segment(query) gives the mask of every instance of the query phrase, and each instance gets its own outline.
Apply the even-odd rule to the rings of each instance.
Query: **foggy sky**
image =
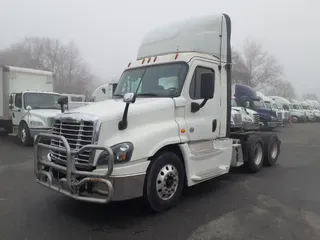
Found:
[[[1,29],[0,48],[8,47],[12,43],[22,40],[26,36],[35,36],[57,38],[64,42],[74,40],[94,73],[107,81],[112,77],[120,75],[124,67],[135,58],[141,38],[151,28],[173,21],[204,14],[228,13],[232,21],[232,45],[236,48],[241,48],[245,39],[251,37],[261,42],[265,50],[275,56],[284,67],[285,74],[282,79],[292,81],[298,94],[306,92],[316,93],[320,87],[320,63],[318,59],[320,54],[320,49],[318,45],[320,41],[320,31],[317,26],[316,14],[320,5],[316,0],[307,0],[303,1],[293,0],[230,0],[224,1],[202,0],[163,0],[159,1],[135,0],[87,0],[2,0],[0,7],[0,25]]]

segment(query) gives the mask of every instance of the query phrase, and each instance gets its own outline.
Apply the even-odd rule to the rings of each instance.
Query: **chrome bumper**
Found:
[[[34,140],[34,169],[37,182],[40,184],[77,200],[102,204],[110,202],[113,196],[114,190],[113,186],[110,180],[106,179],[113,173],[114,159],[113,151],[108,147],[103,147],[95,145],[87,145],[77,150],[71,150],[70,146],[65,137],[57,135],[45,133],[39,133]],[[106,172],[100,172],[82,171],[76,170],[75,163],[75,156],[89,149],[107,151],[109,155],[108,168]],[[66,166],[62,166],[50,161],[47,159],[42,159],[40,152],[41,148],[58,151],[66,154]],[[85,186],[88,184],[93,184],[104,185],[104,190],[96,190],[96,194],[101,197],[92,197],[82,196],[80,188]],[[62,140],[63,147],[57,147],[39,142],[43,138]],[[58,171],[66,176],[57,180],[57,184],[54,183],[53,171]]]
[[[267,122],[268,127],[270,128],[274,128],[278,126],[280,122]]]
[[[51,128],[49,129],[41,129],[31,128],[30,130],[30,134],[32,138],[33,138],[39,134],[42,133],[51,133],[52,129]]]

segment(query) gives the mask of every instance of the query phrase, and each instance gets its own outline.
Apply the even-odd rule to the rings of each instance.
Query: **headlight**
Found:
[[[271,116],[271,120],[275,120],[273,121],[277,120],[277,118],[273,116]]]
[[[43,126],[42,122],[36,121],[30,121],[30,125],[37,126]]]
[[[122,142],[124,143],[117,144],[111,147],[112,150],[114,154],[114,163],[122,163],[127,162],[131,160],[132,153],[134,148],[132,143],[128,142]],[[103,151],[100,155],[98,159],[97,165],[107,165],[108,163],[108,152]]]
[[[244,118],[246,121],[253,122],[253,119],[249,118],[245,116]]]

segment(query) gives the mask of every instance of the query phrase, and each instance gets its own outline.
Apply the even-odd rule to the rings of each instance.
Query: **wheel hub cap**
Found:
[[[263,157],[263,153],[262,146],[259,144],[257,144],[255,148],[255,159],[254,161],[256,165],[259,165],[261,162]]]
[[[275,141],[272,145],[271,150],[271,156],[274,160],[275,159],[278,153],[278,147],[276,142]]]
[[[167,200],[171,198],[175,193],[177,189],[179,180],[177,169],[172,165],[168,164],[163,167],[159,172],[157,176],[156,183],[156,187],[157,193],[160,199],[165,200]]]
[[[26,138],[26,131],[27,130],[23,129],[21,131],[21,138],[22,142],[25,142]]]

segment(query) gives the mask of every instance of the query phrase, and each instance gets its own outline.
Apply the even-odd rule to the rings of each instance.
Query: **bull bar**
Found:
[[[110,147],[104,147],[92,144],[84,146],[77,150],[71,149],[69,144],[65,137],[63,136],[46,133],[39,133],[34,139],[34,169],[37,183],[68,196],[81,201],[104,204],[110,202],[114,192],[114,189],[112,184],[108,178],[109,178],[113,171],[114,161],[114,154]],[[86,150],[100,150],[108,152],[108,168],[106,172],[102,172],[80,171],[75,168],[75,156],[84,152]],[[47,159],[43,160],[39,153],[41,148],[58,151],[66,154],[66,166],[59,165]],[[97,190],[94,192],[105,197],[103,198],[81,196],[79,191],[80,187],[87,183],[101,183],[107,187],[107,191]],[[53,178],[52,169],[65,173],[66,177],[59,179],[60,186],[53,185]],[[56,139],[61,141],[64,147],[59,147],[39,142],[43,138],[52,139]],[[68,190],[62,188],[64,184],[67,184]],[[83,177],[81,180],[77,180],[76,177]],[[49,168],[49,171],[45,170],[45,167]]]

